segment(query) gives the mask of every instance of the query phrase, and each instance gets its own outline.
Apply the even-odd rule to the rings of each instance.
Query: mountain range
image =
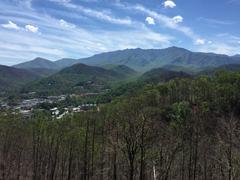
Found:
[[[219,54],[210,53],[192,52],[188,50],[182,48],[176,47],[170,47],[165,49],[129,49],[110,52],[98,54],[87,58],[77,59],[61,59],[53,62],[45,59],[39,58],[34,59],[34,60],[16,65],[14,67],[26,69],[32,68],[57,69],[62,69],[73,65],[79,63],[96,66],[104,66],[109,64],[118,65],[124,65],[129,67],[137,71],[145,72],[149,70],[167,65],[174,65],[179,66],[196,68],[215,67],[228,64],[240,64],[240,55],[230,56]]]
[[[231,56],[209,53],[192,52],[183,48],[173,47],[164,49],[151,49],[147,50],[141,49],[129,49],[99,54],[88,58],[76,59],[61,59],[56,61],[52,61],[45,59],[39,57],[33,60],[15,65],[12,67],[0,66],[0,90],[15,89],[21,88],[24,91],[28,91],[62,93],[83,90],[89,91],[90,90],[97,91],[104,87],[106,89],[111,85],[132,79],[140,79],[146,81],[151,81],[155,82],[164,81],[177,77],[188,77],[191,75],[211,75],[219,70],[240,71],[240,55]]]

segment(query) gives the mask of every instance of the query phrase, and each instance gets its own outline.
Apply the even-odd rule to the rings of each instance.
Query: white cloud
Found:
[[[169,0],[168,0],[163,3],[163,4],[165,8],[172,8],[176,7],[176,5],[173,1]]]
[[[239,44],[240,44],[240,41],[236,42]]]
[[[69,29],[75,28],[75,25],[69,23],[62,19],[59,20],[60,26],[61,26],[65,28],[71,28]]]
[[[197,44],[195,45],[204,45],[205,44],[205,40],[200,38],[198,39],[197,39],[195,43]]]
[[[212,41],[208,41],[208,44],[212,44],[213,42]]]
[[[146,20],[147,23],[151,25],[155,25],[155,20],[151,17],[147,17]]]
[[[33,33],[37,33],[39,29],[38,27],[31,25],[26,25],[25,27],[26,31],[32,32]]]
[[[178,23],[184,22],[183,21],[183,17],[178,15],[178,16],[173,17],[172,20],[173,22],[177,24]]]
[[[19,30],[20,28],[21,27],[17,27],[19,26],[11,21],[8,21],[8,24],[2,24],[1,26],[5,28],[10,29]]]

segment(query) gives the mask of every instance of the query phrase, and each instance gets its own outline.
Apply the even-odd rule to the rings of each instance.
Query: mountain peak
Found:
[[[36,69],[34,68],[40,69],[38,68],[45,69],[58,69],[58,66],[53,62],[47,59],[41,58],[42,57],[38,57],[30,61],[18,64],[13,66],[13,67],[23,69]]]
[[[172,50],[178,50],[190,52],[190,51],[184,48],[179,47],[175,46],[172,46],[165,49]]]
[[[33,61],[51,61],[49,60],[41,57],[37,57],[32,60]]]

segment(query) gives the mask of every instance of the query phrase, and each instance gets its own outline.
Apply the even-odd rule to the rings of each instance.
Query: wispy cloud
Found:
[[[0,25],[4,28],[9,29],[19,30],[20,28],[21,27],[17,27],[19,26],[11,21],[7,21],[9,22],[6,24],[4,24]]]
[[[72,28],[70,29],[77,27],[75,25],[71,24],[66,21],[62,19],[60,19],[59,22],[62,27],[67,28]]]
[[[205,39],[205,43],[201,46],[200,45],[198,50],[204,52],[212,52],[220,54],[224,54],[231,55],[239,54],[240,50],[240,44],[237,42],[240,41],[240,37],[227,33],[219,33],[221,34],[216,34],[216,36],[211,38],[213,38],[213,41],[206,41]]]
[[[13,22],[20,25],[21,30],[16,33],[0,27],[0,59],[5,61],[1,61],[0,64],[15,64],[13,63],[24,61],[35,58],[37,56],[53,59],[59,59],[65,57],[78,58],[90,56],[98,53],[129,48],[156,48],[154,47],[162,48],[170,46],[172,41],[174,41],[174,37],[167,34],[155,32],[147,27],[142,23],[138,23],[138,26],[133,26],[124,28],[117,31],[102,29],[86,29],[76,24],[72,24],[64,19],[59,19],[46,14],[36,12],[38,11],[29,10],[24,12],[18,11],[14,8],[12,9],[8,9],[8,15],[0,17],[0,20],[12,19]],[[41,33],[30,33],[25,30],[25,25],[32,25],[27,28],[37,32],[37,28],[41,29]]]
[[[132,20],[129,17],[125,18],[119,18],[115,17],[112,15],[103,10],[101,11],[99,11],[92,9],[84,7],[83,6],[74,4],[69,1],[63,0],[52,0],[50,1],[56,2],[67,8],[77,11],[91,17],[95,17],[94,18],[109,22],[110,23],[124,25],[130,25],[132,24]]]
[[[39,55],[53,60],[65,57],[78,58],[90,56],[98,53],[129,48],[164,48],[172,45],[180,40],[179,36],[185,35],[192,43],[194,50],[198,50],[206,52],[212,51],[212,52],[232,54],[240,50],[238,37],[227,35],[214,38],[209,39],[201,36],[193,30],[190,26],[186,26],[181,15],[175,16],[168,16],[159,12],[146,7],[147,6],[118,2],[112,6],[115,11],[95,6],[85,7],[86,2],[80,5],[68,0],[54,0],[53,5],[48,7],[43,11],[34,10],[34,1],[22,0],[23,4],[16,4],[19,6],[12,6],[0,2],[0,60],[0,64],[11,64],[32,59]],[[23,11],[18,10],[23,6],[27,7],[26,2],[30,3],[28,8]],[[149,26],[148,24],[154,25],[156,26]],[[175,35],[168,35],[171,33]]]
[[[206,22],[211,24],[224,25],[232,25],[236,23],[237,22],[222,20],[215,19],[209,18],[202,17],[198,18],[198,20]]]
[[[219,54],[221,54],[234,55],[239,53],[240,45],[239,46],[235,46],[225,43],[221,42],[217,42],[215,43],[209,44],[205,44],[205,45],[200,47],[198,50],[202,52],[213,52]]]
[[[122,8],[126,10],[130,10],[130,11],[134,10],[139,12],[144,13],[152,17],[160,24],[170,29],[180,32],[184,34],[188,37],[192,39],[194,43],[198,38],[200,38],[199,35],[198,35],[189,27],[181,25],[178,24],[183,21],[183,17],[179,15],[180,16],[170,17],[165,15],[149,9],[145,7],[142,5],[132,5],[128,4],[118,3],[117,6]]]

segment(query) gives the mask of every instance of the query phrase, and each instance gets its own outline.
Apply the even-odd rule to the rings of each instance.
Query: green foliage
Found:
[[[2,66],[0,64],[0,91],[13,91],[19,88],[25,84],[39,78],[38,75],[37,75],[26,70],[18,69],[12,67]]]
[[[169,115],[170,118],[172,123],[171,124],[172,127],[176,129],[181,128],[186,126],[186,120],[189,118],[191,111],[189,102],[182,102],[178,103],[175,103],[173,104],[171,109],[172,109],[170,114]]]
[[[122,69],[114,70],[108,70],[99,67],[89,66],[82,64],[78,64],[71,67],[66,68],[55,74],[51,76],[29,84],[24,88],[24,91],[32,91],[37,92],[43,94],[52,94],[75,93],[94,92],[98,93],[110,88],[110,86],[119,82],[126,80],[135,73],[131,71],[127,74],[124,68],[122,73]]]
[[[147,173],[152,177],[154,167],[160,179],[206,179],[214,176],[215,179],[239,179],[240,166],[239,162],[240,150],[239,146],[240,128],[240,91],[240,73],[219,72],[216,76],[210,77],[203,76],[193,79],[175,79],[165,83],[158,84],[130,83],[112,93],[111,102],[100,106],[98,111],[94,110],[80,113],[70,114],[61,119],[54,119],[44,111],[37,111],[30,117],[25,117],[9,112],[0,112],[0,140],[1,176],[6,179],[17,179],[19,174],[25,179],[43,179],[47,177],[51,179],[99,179],[113,179],[114,174],[119,179],[132,179],[142,177]],[[66,103],[75,104],[75,99],[67,98]]]
[[[150,83],[155,83],[166,82],[173,79],[178,78],[191,78],[191,75],[188,74],[183,72],[172,71],[161,68],[156,68],[158,69],[153,69],[143,74],[140,78],[140,80]]]

